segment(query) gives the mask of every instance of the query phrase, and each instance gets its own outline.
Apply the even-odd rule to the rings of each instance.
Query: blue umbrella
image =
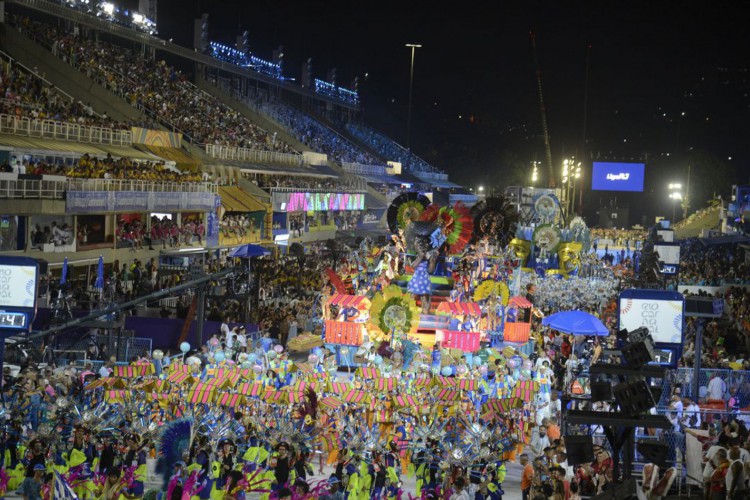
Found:
[[[97,275],[95,283],[95,288],[103,289],[104,285],[104,271],[103,258],[100,254],[97,270]]]
[[[66,284],[68,269],[68,260],[66,256],[63,263],[62,272],[59,284],[62,285]]]
[[[565,311],[556,313],[544,318],[542,324],[563,333],[567,333],[576,335],[599,336],[604,336],[609,335],[609,330],[597,317],[585,312],[584,311]]]
[[[230,257],[249,258],[257,257],[266,255],[270,255],[270,251],[261,246],[252,244],[244,244],[232,250],[229,254]]]

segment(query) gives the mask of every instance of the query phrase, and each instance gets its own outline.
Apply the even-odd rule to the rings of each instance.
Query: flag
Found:
[[[65,480],[60,474],[59,472],[55,471],[54,490],[54,498],[57,500],[77,500],[79,498],[72,488]]]
[[[68,267],[68,261],[66,256],[63,263],[62,272],[59,284],[62,285],[66,284],[67,279]]]
[[[103,257],[100,255],[98,262],[97,269],[97,274],[95,284],[95,288],[100,289],[104,289],[104,272]]]

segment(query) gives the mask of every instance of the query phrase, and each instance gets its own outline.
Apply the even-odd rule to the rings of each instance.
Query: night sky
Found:
[[[412,149],[468,186],[529,183],[529,162],[544,159],[536,78],[529,31],[535,31],[555,169],[559,170],[563,157],[575,154],[588,166],[587,158],[647,161],[647,199],[632,199],[640,205],[645,200],[651,211],[664,211],[664,182],[685,181],[688,162],[699,172],[725,172],[699,196],[705,198],[736,181],[749,182],[750,141],[746,139],[750,106],[749,41],[745,25],[750,9],[737,3],[649,2],[466,2],[437,7],[437,2],[340,2],[159,0],[159,35],[185,45],[192,45],[192,20],[202,12],[210,13],[211,39],[231,44],[242,30],[249,30],[251,51],[269,60],[274,47],[285,45],[285,75],[299,79],[302,62],[312,56],[315,76],[324,79],[328,70],[336,67],[339,85],[346,86],[359,75],[364,121],[405,144],[410,54],[404,43],[421,43],[415,57]],[[586,64],[590,45],[586,144],[583,128]],[[544,170],[540,184],[547,184]],[[596,200],[609,193],[596,193]],[[701,179],[690,179],[695,187]]]

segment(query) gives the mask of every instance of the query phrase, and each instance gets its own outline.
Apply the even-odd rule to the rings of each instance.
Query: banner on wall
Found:
[[[66,199],[66,213],[126,212],[170,212],[191,210],[198,211],[209,211],[214,209],[216,194],[207,192],[196,193],[180,192],[136,192],[68,191]]]
[[[215,247],[219,246],[219,240],[220,226],[219,222],[218,211],[221,206],[221,198],[216,194],[214,201],[214,208],[208,212],[206,238],[206,245],[209,247]]]
[[[301,212],[332,211],[365,210],[365,194],[361,193],[327,193],[291,192],[289,193],[273,193],[273,203],[274,211],[279,212]]]
[[[176,148],[180,149],[182,141],[182,134],[174,132],[150,129],[138,127],[132,127],[133,141],[134,144],[143,144],[149,146]]]

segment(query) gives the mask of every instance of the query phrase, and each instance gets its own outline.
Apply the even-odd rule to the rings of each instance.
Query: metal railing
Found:
[[[429,180],[446,181],[448,180],[448,174],[433,172],[413,171],[414,174],[421,179],[429,181]]]
[[[385,167],[376,165],[366,165],[357,163],[343,162],[342,161],[341,165],[344,171],[352,174],[363,175],[372,175],[383,176],[387,175],[387,171]]]
[[[131,179],[85,179],[69,178],[67,181],[67,189],[70,191],[118,191],[173,192],[205,192],[218,193],[218,185],[210,182],[186,182],[154,181]]]
[[[366,185],[362,186],[359,182],[349,185],[338,185],[334,187],[322,187],[318,188],[304,187],[267,187],[262,189],[267,189],[273,192],[283,193],[294,192],[317,193],[366,193],[367,191],[366,182],[362,181]]]
[[[56,140],[118,146],[132,146],[132,132],[128,130],[119,130],[93,126],[89,126],[51,120],[42,120],[16,117],[12,115],[2,114],[0,118],[0,133]]]
[[[230,146],[226,146],[211,144],[205,144],[205,151],[207,155],[213,158],[224,160],[232,160],[263,163],[273,163],[297,166],[303,166],[303,155],[297,154],[258,150]]]
[[[0,179],[0,199],[40,199],[63,200],[65,196],[66,186],[66,181],[62,178],[58,180],[32,179]]]
[[[469,194],[458,194],[450,193],[449,198],[450,202],[453,203],[458,201],[475,203],[478,199],[477,195]]]
[[[708,399],[708,389],[711,379],[717,376],[722,379],[724,391],[723,398],[727,403],[732,396],[736,397],[741,403],[743,407],[750,403],[750,371],[739,370],[706,368],[700,370],[698,380],[698,394]],[[692,395],[696,393],[693,384],[693,368],[679,368],[668,371],[667,376],[661,381],[662,385],[661,399],[657,404],[665,407],[669,405],[672,392],[675,387],[680,387],[682,395]]]

